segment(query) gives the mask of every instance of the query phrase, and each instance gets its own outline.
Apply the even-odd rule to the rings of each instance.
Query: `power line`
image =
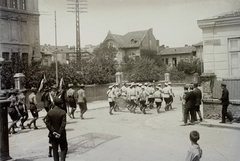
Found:
[[[80,13],[86,13],[87,11],[86,12],[87,6],[87,0],[67,0],[72,3],[66,5],[70,6],[68,8],[67,6],[68,12],[72,12],[76,14],[76,53],[77,61],[81,63],[81,51],[80,30]]]

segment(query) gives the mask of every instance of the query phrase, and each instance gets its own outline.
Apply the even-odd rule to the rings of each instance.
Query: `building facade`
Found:
[[[131,58],[136,59],[137,59],[141,56],[140,55],[141,50],[151,50],[156,51],[158,50],[159,42],[154,36],[153,33],[153,29],[149,29],[149,30],[138,31],[130,32],[124,35],[120,35],[112,34],[109,30],[108,34],[103,42],[108,44],[108,46],[112,46],[118,49],[118,52],[116,56],[117,59],[116,59],[119,63],[122,62],[124,56],[126,55]]]
[[[196,52],[196,48],[195,47],[186,45],[185,47],[181,47],[169,48],[170,47],[163,48],[160,50],[158,54],[163,62],[164,62],[164,64],[170,67],[172,67],[177,66],[178,62],[182,60],[189,61],[195,59],[193,58],[197,58]]]
[[[209,18],[197,21],[198,25],[202,30],[203,40],[203,55],[204,69],[204,73],[215,73],[218,79],[225,78],[231,78],[240,77],[240,10],[234,11],[227,13],[222,14]]]
[[[39,25],[39,17],[40,15],[38,9],[38,0],[1,0],[0,3],[0,56],[6,60],[10,60],[14,61],[21,60],[30,63],[32,59],[41,59],[40,48]]]

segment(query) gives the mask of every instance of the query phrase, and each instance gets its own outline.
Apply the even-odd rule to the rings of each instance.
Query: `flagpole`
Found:
[[[56,73],[56,85],[58,85],[58,67],[57,56],[57,52],[58,48],[57,47],[57,30],[56,17],[56,9],[55,11],[55,49],[56,47],[55,55],[55,59]]]

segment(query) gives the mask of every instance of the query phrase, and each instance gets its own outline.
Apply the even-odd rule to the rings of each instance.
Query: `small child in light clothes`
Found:
[[[189,137],[190,137],[191,145],[190,149],[189,149],[187,154],[186,161],[200,161],[200,160],[202,156],[202,150],[197,142],[200,138],[199,132],[195,131],[191,131]]]

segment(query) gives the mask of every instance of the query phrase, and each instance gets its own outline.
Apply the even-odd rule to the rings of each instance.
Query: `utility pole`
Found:
[[[58,85],[58,69],[57,54],[58,50],[57,45],[57,30],[56,15],[56,9],[54,13],[55,13],[55,59],[56,73],[56,85]]]
[[[72,12],[76,14],[76,54],[77,60],[81,65],[81,51],[80,30],[80,13],[84,13],[88,12],[83,10],[86,9],[87,9],[87,3],[86,5],[87,0],[67,0],[73,3],[69,4],[66,4],[72,7],[66,7],[70,10],[67,12]]]

